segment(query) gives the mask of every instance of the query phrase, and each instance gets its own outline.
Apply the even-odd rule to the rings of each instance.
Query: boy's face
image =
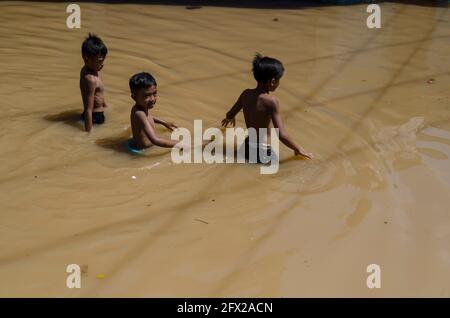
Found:
[[[103,68],[105,59],[107,57],[103,56],[88,56],[90,57],[84,56],[83,58],[87,67],[96,71],[100,71]]]
[[[157,98],[157,88],[154,84],[151,87],[138,89],[135,94],[132,94],[131,96],[138,106],[145,107],[149,109],[153,108],[156,102]]]

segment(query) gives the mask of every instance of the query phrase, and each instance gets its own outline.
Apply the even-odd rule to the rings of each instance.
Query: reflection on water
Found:
[[[217,7],[184,7],[159,5],[82,3],[82,29],[65,28],[65,3],[0,2],[1,74],[0,83],[2,122],[0,129],[0,203],[0,296],[370,296],[450,296],[445,283],[450,275],[448,238],[450,225],[448,214],[450,178],[448,166],[450,138],[448,84],[449,80],[450,26],[447,8],[382,3],[383,27],[379,30],[367,30],[365,6],[276,9]],[[130,134],[129,114],[132,103],[128,89],[128,77],[141,70],[152,72],[159,84],[155,114],[192,130],[194,119],[203,119],[205,128],[216,127],[242,88],[254,86],[249,62],[256,51],[281,59],[287,70],[275,95],[279,98],[287,130],[303,146],[316,154],[315,160],[301,160],[281,145],[279,173],[261,176],[256,165],[234,164],[172,164],[169,149],[152,149],[143,157],[128,153],[125,145]],[[81,41],[90,30],[99,34],[110,48],[102,74],[110,107],[104,124],[87,136],[79,119],[82,108],[78,85]],[[388,280],[381,291],[365,288],[365,268],[373,262],[380,265]],[[65,289],[66,265],[76,263],[90,269],[83,277],[83,290]],[[168,130],[158,129],[158,133],[169,136]],[[98,274],[106,275],[104,280],[95,279]],[[237,125],[244,125],[241,114]]]

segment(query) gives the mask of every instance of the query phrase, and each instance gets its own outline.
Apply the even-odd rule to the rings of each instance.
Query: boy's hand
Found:
[[[179,127],[175,124],[171,122],[165,122],[164,126],[170,130],[172,131],[177,128]]]
[[[312,153],[307,152],[299,148],[295,150],[294,151],[294,152],[296,156],[300,155],[307,158],[312,159],[314,157]]]
[[[221,123],[222,123],[222,126],[226,128],[227,127],[231,124],[231,127],[235,127],[235,118],[230,119],[226,118],[224,119],[223,119]]]

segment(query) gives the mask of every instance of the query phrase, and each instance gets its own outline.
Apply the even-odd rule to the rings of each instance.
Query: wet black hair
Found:
[[[142,72],[134,75],[130,78],[129,82],[129,86],[132,93],[135,93],[138,89],[143,88],[147,88],[153,86],[157,86],[157,84],[155,78],[150,74],[146,72]]]
[[[266,83],[272,79],[280,79],[284,72],[284,68],[282,63],[278,60],[274,58],[268,57],[267,56],[263,57],[261,54],[257,53],[253,60],[253,69],[252,69],[255,80],[259,83]]]
[[[96,35],[92,33],[89,33],[85,40],[83,41],[82,46],[82,56],[92,57],[93,56],[99,56],[104,57],[107,55],[108,51],[107,47],[101,39],[101,38]]]

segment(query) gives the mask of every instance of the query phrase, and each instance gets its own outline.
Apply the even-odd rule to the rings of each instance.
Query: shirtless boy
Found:
[[[129,141],[129,147],[136,150],[140,150],[148,148],[154,145],[167,148],[172,148],[179,142],[163,138],[157,135],[155,129],[155,123],[160,124],[171,130],[178,128],[175,124],[154,117],[149,110],[150,110],[155,106],[157,98],[157,85],[156,81],[152,75],[148,73],[143,72],[134,75],[130,78],[129,83],[132,98],[136,104],[132,107],[130,117],[133,139]]]
[[[81,118],[84,121],[85,131],[90,132],[92,128],[93,124],[103,124],[105,120],[104,114],[104,110],[107,106],[104,97],[104,85],[99,73],[103,66],[108,51],[106,46],[99,37],[91,33],[88,36],[82,44],[82,57],[84,61],[84,65],[80,73],[80,87],[84,109]]]
[[[235,117],[242,108],[247,128],[254,128],[257,132],[261,128],[266,128],[268,133],[259,140],[257,140],[256,147],[263,147],[265,152],[269,152],[267,155],[270,156],[270,146],[266,144],[270,136],[270,129],[272,126],[279,129],[279,140],[294,151],[294,154],[309,158],[313,157],[312,153],[307,152],[294,142],[286,131],[282,121],[279,101],[276,97],[270,94],[276,90],[279,85],[280,80],[284,72],[284,68],[282,64],[279,60],[269,57],[263,57],[257,53],[253,61],[253,73],[254,77],[257,82],[257,87],[252,89],[247,89],[243,91],[236,102],[226,114],[226,118],[222,120],[222,125],[227,128],[228,125],[235,126]],[[245,141],[245,153],[248,160],[249,158],[249,147],[253,147],[248,138]],[[260,162],[259,155],[257,161]]]

